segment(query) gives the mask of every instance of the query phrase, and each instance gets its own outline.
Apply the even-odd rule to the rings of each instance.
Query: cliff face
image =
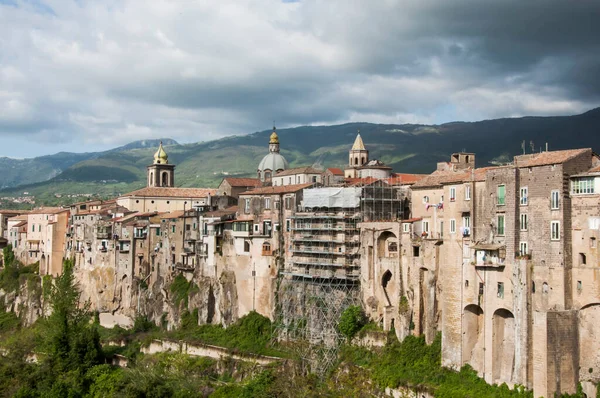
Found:
[[[41,317],[49,314],[51,310],[47,301],[47,293],[48,285],[44,289],[42,278],[33,274],[19,277],[18,287],[13,290],[8,290],[0,289],[0,303],[7,312],[13,312],[20,318],[23,325],[28,326],[32,325],[35,321]],[[45,283],[51,283],[49,280]]]
[[[111,327],[117,324],[123,327],[131,326],[136,316],[145,316],[157,325],[164,325],[170,330],[180,323],[182,314],[186,311],[193,312],[197,310],[200,324],[222,324],[226,326],[238,320],[238,296],[235,272],[225,270],[215,277],[202,275],[198,272],[180,274],[184,276],[175,277],[174,273],[168,273],[159,276],[149,284],[145,281],[119,274],[113,267],[98,267],[94,268],[77,268],[76,273],[82,295],[82,300],[90,302],[92,308],[101,314],[100,320],[103,326]]]

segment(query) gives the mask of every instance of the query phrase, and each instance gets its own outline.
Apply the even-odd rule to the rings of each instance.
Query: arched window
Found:
[[[365,163],[365,159],[363,156],[361,159],[361,165],[364,165]]]
[[[354,162],[356,166],[357,164],[358,166],[358,158],[353,159],[356,161]]]
[[[270,242],[264,242],[262,246],[262,255],[264,256],[268,256],[272,255],[272,251]]]
[[[161,178],[161,186],[163,187],[167,187],[168,185],[168,174],[167,172],[163,172]]]
[[[154,185],[154,175],[152,171],[150,174],[149,181],[149,185]]]
[[[246,252],[246,253],[250,251],[250,243],[248,241],[244,241],[244,252]]]
[[[264,172],[265,176],[265,179],[271,179],[271,173],[270,171],[266,171]]]

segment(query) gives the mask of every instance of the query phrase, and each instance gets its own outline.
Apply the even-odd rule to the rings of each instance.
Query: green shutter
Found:
[[[505,203],[505,187],[504,185],[500,185],[497,189],[497,204],[500,205],[504,205]]]

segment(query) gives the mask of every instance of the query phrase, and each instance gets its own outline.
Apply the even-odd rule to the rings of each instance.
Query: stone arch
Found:
[[[169,179],[168,172],[164,171],[161,174],[161,187],[168,187],[169,185]]]
[[[383,273],[381,280],[381,284],[385,297],[387,301],[387,305],[390,306],[392,305],[388,292],[388,285],[391,280],[393,276],[391,272],[391,271],[388,270]]]
[[[600,379],[600,330],[598,326],[600,323],[600,303],[595,302],[587,304],[581,308],[578,315],[579,355],[580,376],[581,380],[590,381],[597,383]]]
[[[382,257],[398,257],[398,241],[397,237],[393,232],[389,231],[383,231],[379,236],[377,240],[377,257],[381,258]],[[392,252],[390,250],[390,244],[395,243],[396,250]],[[391,246],[394,248],[394,245]]]
[[[515,351],[515,321],[514,314],[510,311],[501,307],[495,311],[493,315],[492,328],[492,348],[493,352],[492,361],[492,382],[500,384],[504,382],[511,383],[514,371]]]
[[[484,317],[482,308],[478,305],[470,304],[464,307],[463,314],[462,355],[462,359],[463,364],[468,363],[478,372],[482,371],[484,362]]]
[[[355,165],[358,165],[358,159],[359,158],[355,157],[354,162]]]

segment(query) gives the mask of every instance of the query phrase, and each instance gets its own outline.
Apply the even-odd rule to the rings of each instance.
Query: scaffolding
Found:
[[[279,272],[276,306],[275,336],[277,340],[292,347],[310,371],[319,374],[324,374],[336,360],[339,346],[343,339],[337,327],[342,312],[349,306],[359,304],[360,249],[360,240],[358,224],[361,220],[360,205],[361,190],[357,188],[318,188],[305,190],[303,202],[295,216],[291,218],[288,250],[284,267]]]
[[[276,293],[274,338],[278,341],[289,346],[303,362],[307,369],[322,376],[336,361],[338,350],[344,338],[337,329],[342,312],[351,305],[360,305],[360,253],[361,245],[359,224],[364,221],[395,220],[402,216],[404,198],[397,187],[379,180],[362,186],[306,189],[301,206],[291,219],[284,266],[279,270]]]

